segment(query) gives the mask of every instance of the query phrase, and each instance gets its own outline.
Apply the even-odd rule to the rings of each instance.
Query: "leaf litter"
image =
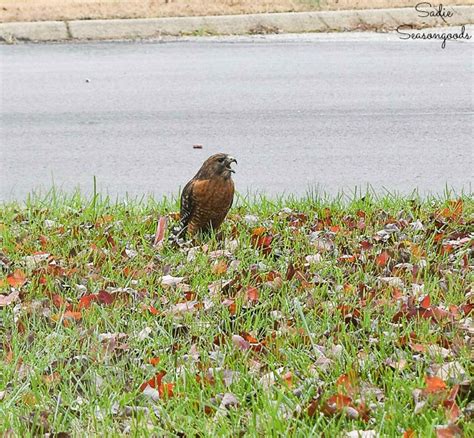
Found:
[[[471,365],[473,292],[472,288],[473,202],[466,198],[435,203],[379,202],[360,201],[351,207],[303,203],[297,209],[272,207],[263,213],[237,208],[223,225],[226,238],[176,243],[166,240],[167,228],[176,225],[179,218],[173,213],[162,214],[159,219],[145,210],[109,208],[96,218],[87,217],[86,210],[29,206],[28,214],[10,206],[2,214],[4,229],[1,253],[0,304],[4,316],[3,365],[8,377],[0,382],[0,392],[3,403],[20,390],[18,401],[6,420],[9,428],[58,434],[84,424],[69,413],[72,401],[60,401],[59,394],[71,393],[73,399],[86,401],[77,409],[95,413],[100,424],[121,432],[133,427],[126,418],[131,416],[163,431],[180,434],[194,429],[201,411],[210,419],[206,429],[216,432],[239,424],[242,432],[267,431],[264,420],[275,410],[272,425],[289,436],[301,430],[329,429],[347,436],[381,436],[393,434],[401,423],[407,436],[423,433],[433,423],[436,436],[459,436],[469,434],[470,398],[472,394]],[[21,387],[19,381],[37,373],[44,388],[44,408],[21,424],[17,420],[42,403],[29,382]],[[108,396],[116,402],[112,410],[99,407]],[[385,417],[386,406],[399,406],[394,418]],[[186,424],[179,421],[181,408],[192,413]],[[35,362],[30,351],[43,359]]]

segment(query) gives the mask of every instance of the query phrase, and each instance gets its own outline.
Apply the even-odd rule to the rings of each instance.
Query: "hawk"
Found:
[[[197,233],[219,228],[232,205],[234,193],[234,183],[230,175],[235,172],[231,167],[231,163],[237,163],[236,159],[227,154],[220,153],[211,156],[205,161],[197,173],[185,186],[181,195],[180,220],[180,229],[177,238],[185,235],[193,236]]]

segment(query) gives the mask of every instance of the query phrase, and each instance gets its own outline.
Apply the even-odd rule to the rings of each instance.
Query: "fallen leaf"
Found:
[[[98,295],[94,294],[91,294],[81,297],[78,303],[78,309],[86,309],[90,307],[92,302],[98,300]]]
[[[182,282],[184,279],[184,277],[174,277],[170,275],[166,275],[161,278],[161,285],[166,286],[175,286]]]
[[[426,388],[423,390],[425,394],[432,394],[438,392],[443,391],[447,388],[446,384],[441,378],[434,376],[435,377],[425,376],[425,378]]]
[[[345,434],[346,438],[378,438],[380,435],[374,430],[354,430]]]
[[[451,390],[446,398],[443,402],[443,406],[445,407],[446,415],[450,423],[453,423],[457,421],[461,414],[461,411],[459,407],[456,402],[456,398],[459,391],[460,385],[455,385]]]
[[[233,344],[241,350],[245,351],[250,349],[250,343],[243,338],[242,336],[238,335],[234,335],[233,334],[232,339]]]
[[[444,426],[435,426],[436,436],[438,438],[453,438],[462,437],[462,431],[459,426],[458,426],[454,424],[450,424],[452,425]]]
[[[228,268],[228,266],[225,260],[216,260],[212,267],[212,273],[216,275],[221,275],[226,273]]]
[[[227,409],[231,407],[235,407],[239,405],[239,402],[237,398],[234,394],[230,393],[225,393],[222,398],[220,405],[221,408],[225,408]]]
[[[163,383],[162,380],[165,375],[166,375],[166,371],[162,370],[149,380],[143,383],[140,387],[140,391],[144,392],[148,390],[148,395],[151,395],[149,389],[150,388],[158,390],[158,394],[160,399],[165,398],[169,398],[173,396],[173,391],[174,385],[171,383]],[[157,394],[153,393],[152,398]]]
[[[158,315],[161,313],[152,305],[148,306],[147,308],[152,315]]]
[[[0,295],[0,307],[3,307],[11,304],[15,302],[19,299],[19,291],[15,290],[8,295]]]
[[[340,393],[337,394],[332,396],[327,400],[326,404],[329,409],[329,410],[333,411],[340,410],[345,407],[348,406],[352,403],[352,398],[344,394]]]
[[[157,401],[159,401],[160,397],[159,391],[156,389],[148,385],[146,385],[142,392],[144,396],[156,402]]]
[[[247,290],[246,295],[247,299],[252,302],[257,302],[259,299],[259,293],[257,288],[255,287],[249,287]]]
[[[142,341],[148,337],[152,331],[153,330],[149,327],[146,327],[140,331],[137,336],[138,340],[141,341]]]
[[[167,224],[167,220],[166,216],[163,216],[159,218],[156,231],[154,240],[153,245],[156,248],[161,248],[163,245],[164,240],[166,231]]]
[[[157,374],[147,381],[143,383],[140,387],[140,391],[143,391],[148,385],[152,388],[157,388],[161,385],[163,377],[166,375],[166,371],[163,370],[157,373]]]
[[[114,295],[113,295],[108,292],[104,290],[100,290],[97,295],[98,295],[98,298],[97,299],[100,303],[108,305],[113,303],[115,299]]]
[[[160,358],[158,357],[154,357],[149,359],[149,363],[153,366],[157,366],[159,364],[160,360]]]
[[[428,309],[429,308],[431,303],[429,295],[427,295],[421,300],[420,305],[420,307],[426,309]]]
[[[385,267],[387,263],[390,258],[390,256],[387,251],[382,251],[376,258],[376,264],[381,267]]]
[[[7,276],[7,280],[8,284],[12,287],[21,287],[26,281],[26,274],[21,270],[17,269],[12,273]]]
[[[59,383],[60,381],[61,383],[61,376],[59,372],[56,371],[50,374],[46,374],[42,376],[42,381],[47,385],[54,385]]]

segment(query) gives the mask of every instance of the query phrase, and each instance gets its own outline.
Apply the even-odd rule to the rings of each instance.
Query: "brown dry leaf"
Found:
[[[435,426],[436,436],[438,438],[453,438],[462,437],[462,431],[459,426],[458,426],[454,424],[450,424],[452,425],[444,426]]]
[[[154,240],[153,245],[156,248],[161,248],[163,245],[164,240],[166,231],[167,223],[167,218],[165,217],[160,217],[158,221],[157,227]]]
[[[221,259],[222,260],[216,260],[216,261],[213,265],[212,269],[212,273],[216,275],[222,275],[226,273],[228,268],[226,261]]]
[[[60,313],[52,315],[51,318],[54,322],[58,322],[62,319],[64,327],[69,325],[71,321],[78,321],[82,319],[82,314],[81,312],[71,311],[67,311],[62,314]]]
[[[8,295],[0,295],[0,307],[4,307],[11,304],[15,302],[19,299],[19,291],[16,290],[14,291]]]
[[[180,302],[170,307],[170,309],[165,313],[168,313],[177,316],[187,313],[192,313],[198,310],[199,306],[199,305],[198,301],[194,300],[192,301]]]
[[[61,377],[60,373],[56,371],[50,374],[46,374],[41,377],[42,381],[47,385],[55,385],[61,382]]]
[[[232,339],[233,344],[241,350],[245,351],[250,349],[250,343],[241,336],[239,335],[234,335],[233,334]]]
[[[257,302],[259,299],[259,292],[257,288],[255,287],[249,287],[246,292],[246,296],[247,300],[253,302]]]
[[[385,360],[385,364],[389,366],[393,369],[399,371],[403,371],[406,367],[408,365],[408,361],[402,358],[398,359],[388,358]]]

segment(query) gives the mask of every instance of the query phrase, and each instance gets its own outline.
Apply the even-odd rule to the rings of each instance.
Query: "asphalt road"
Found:
[[[95,175],[100,191],[114,195],[175,194],[197,170],[206,157],[218,151],[231,152],[239,161],[235,178],[239,192],[289,193],[302,194],[314,187],[330,193],[373,187],[376,191],[442,193],[446,187],[471,191],[473,162],[473,43],[449,42],[443,51],[438,41],[402,41],[394,36],[367,34],[262,38],[210,39],[174,42],[134,43],[129,42],[1,46],[1,200],[22,199],[33,190],[48,190],[53,183],[67,192],[77,187],[90,194]],[[204,149],[193,149],[193,144],[202,144]]]

